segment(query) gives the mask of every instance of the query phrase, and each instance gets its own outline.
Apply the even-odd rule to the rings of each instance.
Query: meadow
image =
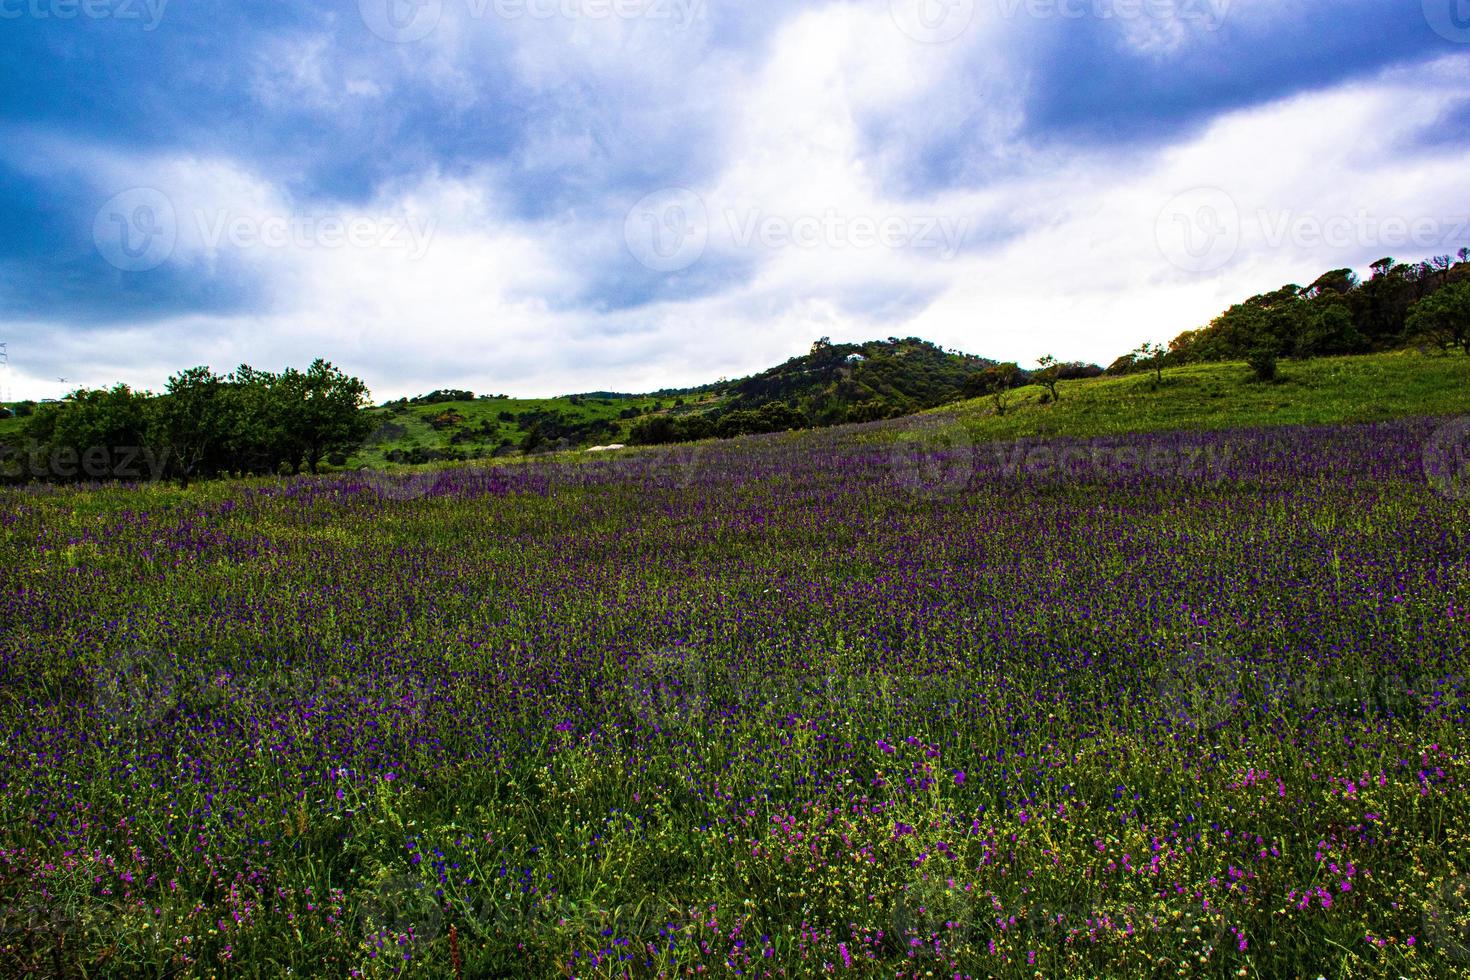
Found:
[[[1466,698],[1470,604],[1470,487],[1463,469],[1466,426],[1447,418],[986,441],[977,406],[951,415],[629,453],[617,458],[173,486],[0,489],[0,973],[27,976],[621,977],[666,976],[1441,976],[1470,974],[1470,806]]]

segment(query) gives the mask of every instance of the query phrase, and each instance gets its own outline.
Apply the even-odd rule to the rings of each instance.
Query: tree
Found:
[[[1162,344],[1145,342],[1133,351],[1132,356],[1135,363],[1153,370],[1156,376],[1155,385],[1162,384],[1162,373],[1165,357],[1168,352]]]
[[[1470,355],[1470,281],[1463,281],[1443,288],[1417,303],[1410,311],[1407,323],[1408,334],[1428,340],[1447,350],[1458,348]]]
[[[1256,380],[1263,382],[1271,382],[1277,378],[1277,354],[1274,348],[1262,346],[1255,349],[1248,353],[1247,362],[1254,374]]]
[[[35,458],[45,460],[44,471],[31,473],[34,477],[67,481],[94,479],[139,479],[145,475],[138,464],[146,453],[152,466],[159,458],[150,437],[154,428],[151,395],[120,384],[110,389],[77,390],[63,403],[44,405],[26,424],[25,435],[35,446]]]
[[[225,395],[227,380],[206,367],[195,367],[170,377],[165,394],[156,406],[157,441],[167,448],[170,466],[184,488],[201,469],[210,476],[228,465],[229,413]]]
[[[332,452],[349,453],[357,448],[372,430],[372,422],[362,413],[371,403],[365,382],[347,375],[326,360],[318,359],[304,373],[289,369],[280,380],[279,400],[283,406],[291,452],[288,462],[297,465],[301,460],[315,475],[322,460]]]
[[[1434,273],[1438,275],[1441,287],[1448,284],[1450,272],[1455,264],[1452,255],[1445,254],[1432,257],[1430,264]]]
[[[1319,302],[1308,318],[1305,328],[1299,336],[1296,350],[1297,356],[1337,355],[1363,352],[1367,346],[1367,341],[1357,329],[1350,311],[1341,299],[1330,302]]]
[[[997,415],[1004,415],[1008,409],[1012,391],[1020,379],[1020,369],[1013,361],[988,366],[984,370],[973,375],[965,383],[965,394],[969,397],[990,397]]]
[[[1033,375],[1034,380],[1046,388],[1053,402],[1059,401],[1058,385],[1061,379],[1062,365],[1054,356],[1048,354],[1037,360],[1040,370]]]

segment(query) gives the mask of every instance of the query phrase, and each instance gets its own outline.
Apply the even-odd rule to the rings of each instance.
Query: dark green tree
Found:
[[[1410,336],[1428,341],[1448,350],[1458,349],[1470,355],[1470,281],[1462,281],[1441,289],[1416,304],[1409,313],[1407,326]]]

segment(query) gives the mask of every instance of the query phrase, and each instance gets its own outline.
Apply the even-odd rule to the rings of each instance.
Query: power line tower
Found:
[[[8,351],[6,342],[0,342],[0,403],[7,403],[12,400],[11,396],[13,393],[9,390]]]

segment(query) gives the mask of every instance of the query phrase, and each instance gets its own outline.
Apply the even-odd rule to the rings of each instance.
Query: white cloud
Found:
[[[1106,362],[1145,339],[1169,339],[1248,295],[1388,254],[1414,259],[1445,249],[1356,238],[1344,245],[1306,240],[1295,223],[1357,217],[1452,220],[1470,213],[1457,155],[1419,143],[1418,132],[1470,93],[1463,56],[1230,114],[1158,151],[1029,147],[1021,136],[1024,78],[1008,78],[1008,49],[1023,26],[988,19],[952,45],[921,45],[896,32],[885,3],[833,4],[787,17],[756,55],[718,50],[700,28],[674,39],[646,24],[565,20],[488,24],[451,18],[422,50],[418,70],[473,108],[476,61],[509,44],[517,80],[555,106],[511,156],[465,175],[419,174],[383,186],[365,204],[301,206],[286,188],[230,159],[124,157],[71,147],[60,165],[89,168],[101,186],[159,185],[182,215],[175,265],[258,281],[268,303],[251,315],[194,316],[79,330],[52,321],[0,324],[11,338],[20,394],[55,395],[54,374],[88,385],[125,379],[157,388],[169,371],[192,364],[278,366],[324,355],[366,378],[381,398],[446,386],[528,395],[595,389],[650,389],[748,373],[802,351],[818,335],[846,341],[911,334],[985,355],[1030,362],[1045,352]],[[680,144],[691,116],[705,121],[714,173],[688,179],[712,218],[706,267],[747,270],[697,297],[601,312],[583,298],[589,284],[637,271],[622,242],[624,207],[655,186],[631,191],[617,180],[602,199],[533,219],[513,205],[528,167],[584,173],[592,187],[605,171],[635,171],[638,151]],[[1225,190],[1239,213],[1239,249],[1218,269],[1194,273],[1171,265],[1155,237],[1160,211],[1179,193],[1202,187]],[[221,215],[243,216],[257,224],[309,215],[382,229],[396,221],[431,230],[425,249],[326,245],[318,238],[265,248],[214,236]],[[901,180],[915,145],[958,132],[1011,175],[921,192],[926,182]],[[266,78],[273,99],[340,100],[369,76],[332,65],[327,52],[306,43],[283,54]],[[853,221],[904,220],[911,240],[934,218],[967,229],[966,247],[948,259],[914,241],[897,250],[854,243]],[[738,235],[754,221],[797,235],[834,214],[846,224],[840,234],[823,225],[812,242],[771,246]],[[616,121],[599,118],[603,88],[620,93]],[[1171,36],[1133,38],[1137,46],[1180,43]],[[977,87],[956,99],[955,84]]]

